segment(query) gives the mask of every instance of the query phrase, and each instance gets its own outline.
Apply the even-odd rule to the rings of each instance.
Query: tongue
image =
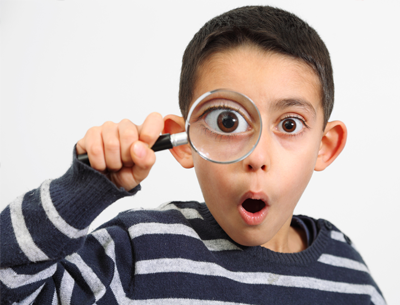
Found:
[[[262,200],[248,199],[246,199],[242,204],[243,208],[247,211],[251,213],[255,213],[259,211],[264,208],[265,204]]]

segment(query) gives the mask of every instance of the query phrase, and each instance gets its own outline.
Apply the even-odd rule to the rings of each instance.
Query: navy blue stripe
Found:
[[[32,195],[28,196],[29,200],[24,200],[22,207],[26,225],[31,235],[34,242],[48,257],[53,258],[61,257],[65,256],[61,252],[65,244],[69,244],[68,251],[75,251],[81,247],[84,240],[84,238],[80,238],[73,240],[66,236],[57,229],[54,226],[47,216],[41,204],[33,204],[33,202],[40,202],[40,192],[36,192]],[[48,233],[45,235],[42,233],[44,232]]]
[[[111,258],[106,254],[103,247],[93,236],[89,235],[85,241],[84,248],[89,249],[89,251],[79,251],[78,253],[86,264],[90,267],[100,280],[104,286],[108,286],[112,279],[114,273],[114,269],[115,265]]]
[[[116,265],[124,291],[128,296],[134,288],[135,283],[134,278],[135,269],[134,263],[136,260],[134,248],[130,239],[128,232],[124,230],[119,227],[113,227],[106,229],[114,241],[115,247],[115,253]]]
[[[63,259],[61,262],[62,267],[67,271],[68,271],[75,282],[72,296],[71,300],[71,304],[94,304],[94,297],[92,291],[82,276],[78,268],[73,264]],[[62,279],[63,273],[60,278]]]
[[[160,298],[190,298],[204,300],[211,300],[252,304],[355,304],[360,304],[356,302],[362,300],[369,304],[370,297],[366,295],[342,295],[339,293],[322,291],[314,289],[309,289],[268,285],[246,284],[240,283],[220,277],[214,276],[210,276],[205,280],[204,276],[189,274],[183,274],[170,273],[166,274],[159,274],[139,275],[135,289],[135,299]]]

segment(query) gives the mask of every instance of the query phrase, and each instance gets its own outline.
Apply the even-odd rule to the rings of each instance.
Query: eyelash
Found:
[[[217,106],[212,106],[206,109],[196,120],[197,121],[201,119],[207,114],[215,110],[230,110],[235,111],[240,114],[244,117],[246,117],[241,114],[240,110],[232,108],[232,107],[225,105],[222,104]]]
[[[228,138],[233,139],[237,137],[237,134],[227,134],[223,135],[213,131],[205,126],[203,126],[201,127],[204,132],[209,134],[213,136],[217,141],[218,138],[222,139],[223,138]]]
[[[216,106],[213,106],[207,109],[200,115],[196,121],[200,120],[206,115],[212,111],[216,110],[225,109],[230,109],[236,111],[240,113],[240,111],[232,108],[225,105],[220,105]],[[286,116],[280,120],[279,124],[281,124],[284,120],[288,119],[293,118],[297,119],[301,121],[305,128],[309,129],[310,128],[302,117],[295,115],[288,115]],[[294,137],[302,135],[305,132],[302,130],[301,132],[294,134],[288,133],[284,133],[285,136],[290,137]],[[203,127],[205,132],[208,132],[212,134],[217,138],[220,135],[205,127]],[[233,137],[236,135],[229,135]]]
[[[304,127],[308,129],[310,128],[307,124],[305,120],[301,117],[296,115],[288,115],[284,117],[284,118],[280,120],[279,124],[280,124],[287,119],[294,118],[299,120],[303,123]],[[284,135],[290,137],[294,137],[302,135],[304,132],[303,130],[298,133],[294,134],[288,133],[284,133]]]
[[[221,104],[222,105],[212,106],[206,109],[196,120],[196,122],[200,120],[208,114],[213,111],[218,110],[231,110],[236,112],[240,114],[244,118],[246,117],[240,113],[242,112],[238,109],[232,108],[233,107],[227,105]],[[222,138],[223,137],[228,137],[232,139],[238,136],[236,135],[238,134],[230,134],[222,135],[213,131],[205,126],[202,127],[202,128],[204,132],[208,133],[215,137],[215,139],[218,139],[218,137]]]

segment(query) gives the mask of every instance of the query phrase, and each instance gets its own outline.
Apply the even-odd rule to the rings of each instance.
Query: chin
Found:
[[[248,234],[252,236],[242,236],[235,238],[234,239],[231,235],[230,237],[237,243],[243,246],[252,247],[257,246],[261,246],[267,243],[269,240],[264,237],[265,238],[260,237],[258,238],[254,236],[254,232],[253,234],[250,233]]]

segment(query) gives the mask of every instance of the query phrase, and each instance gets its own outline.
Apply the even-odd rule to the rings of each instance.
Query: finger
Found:
[[[163,117],[158,113],[154,112],[147,116],[147,117],[144,122],[140,127],[139,125],[139,140],[143,142],[148,144],[149,147],[152,147],[158,138],[163,129],[164,125]]]
[[[133,123],[129,120],[125,119],[118,124],[119,136],[121,148],[121,156],[122,162],[125,167],[132,167],[134,164],[131,154],[130,149],[133,143],[137,141],[138,139],[138,127]]]
[[[120,171],[116,172],[109,172],[107,175],[110,180],[119,188],[122,187],[126,190],[129,191],[131,190],[139,184],[139,182],[137,182],[132,174],[132,167],[122,167]]]
[[[131,147],[131,153],[133,161],[135,165],[132,169],[132,174],[135,180],[138,184],[146,178],[155,162],[156,158],[154,151],[149,148],[147,144],[140,141],[136,141]]]
[[[86,148],[85,142],[85,138],[83,138],[79,140],[76,145],[76,151],[77,155],[81,155],[86,153],[87,152],[85,146]]]
[[[117,124],[111,122],[107,122],[102,125],[102,135],[104,147],[104,151],[106,166],[108,170],[114,171],[118,171],[122,166],[120,149],[120,145],[118,128]]]
[[[89,159],[91,167],[99,171],[104,171],[106,168],[104,153],[103,141],[102,138],[101,127],[93,127],[88,130],[84,138],[84,146],[83,150],[87,152]]]

